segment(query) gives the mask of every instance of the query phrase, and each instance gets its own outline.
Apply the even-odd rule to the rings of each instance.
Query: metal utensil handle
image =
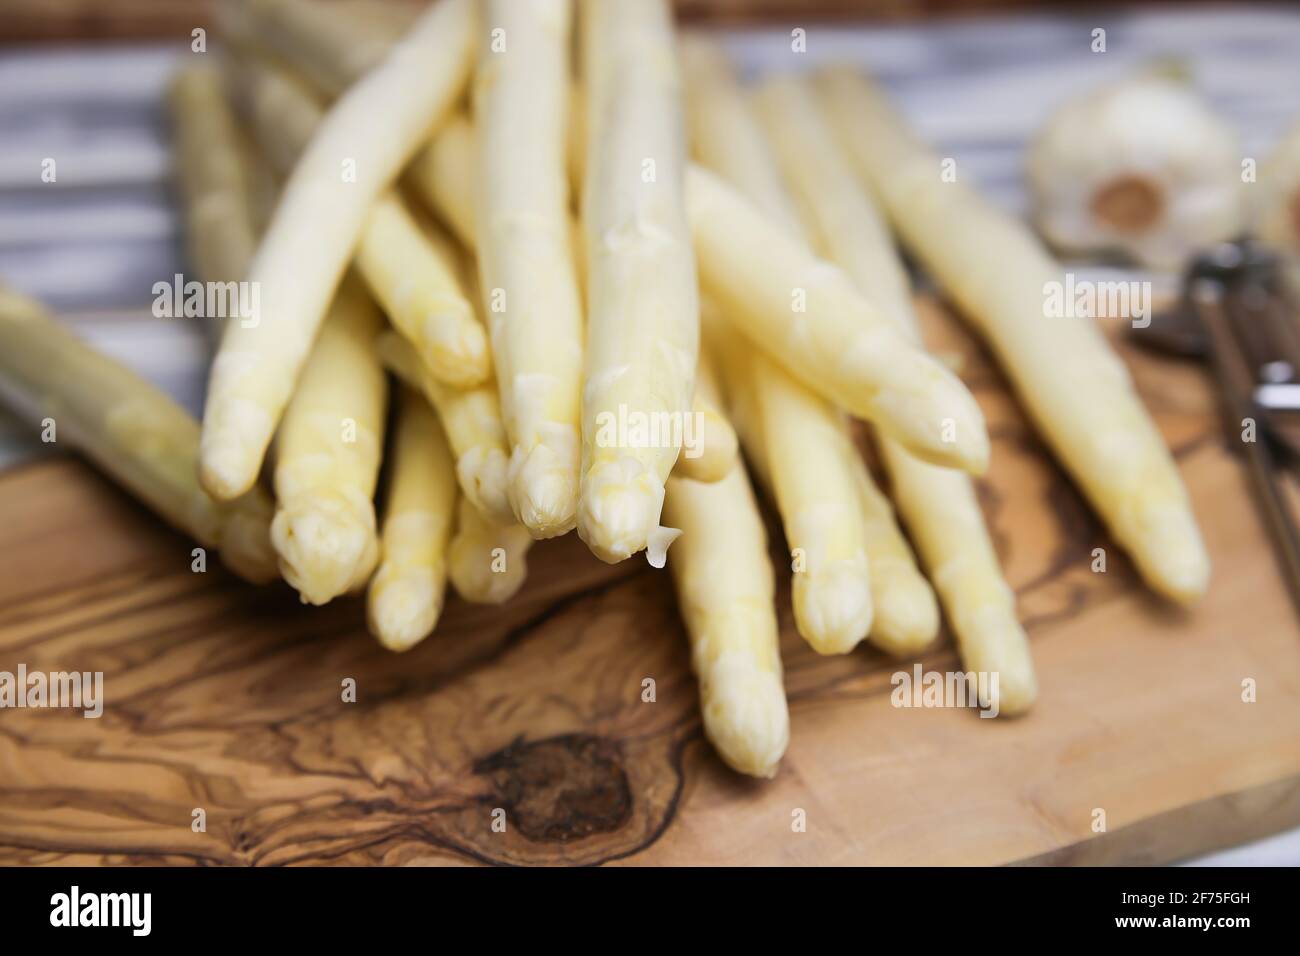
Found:
[[[1225,285],[1213,278],[1197,278],[1192,281],[1190,298],[1198,312],[1211,344],[1212,364],[1219,382],[1225,422],[1231,436],[1246,418],[1258,419],[1259,411],[1253,400],[1254,380],[1240,351],[1238,339],[1234,335],[1224,308]],[[1282,572],[1296,609],[1300,612],[1300,536],[1282,486],[1282,475],[1269,444],[1263,434],[1258,434],[1255,441],[1242,442],[1255,497],[1273,541]]]

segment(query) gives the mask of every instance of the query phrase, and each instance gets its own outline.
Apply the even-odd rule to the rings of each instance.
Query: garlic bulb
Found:
[[[1300,122],[1288,132],[1274,149],[1260,170],[1258,187],[1251,191],[1253,213],[1258,237],[1268,244],[1300,256]]]
[[[1037,226],[1052,245],[1070,252],[1120,251],[1149,266],[1171,269],[1180,267],[1196,248],[1236,235],[1243,223],[1240,153],[1235,136],[1179,78],[1152,71],[1070,101],[1051,117],[1031,147],[1028,166]]]

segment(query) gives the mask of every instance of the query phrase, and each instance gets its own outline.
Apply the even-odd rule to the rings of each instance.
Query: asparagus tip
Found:
[[[408,568],[400,571],[389,564],[383,564],[372,581],[369,592],[368,615],[371,631],[385,648],[397,652],[407,651],[433,632],[442,606],[442,595],[430,568]]]
[[[539,539],[554,537],[572,530],[576,522],[578,490],[576,462],[566,463],[559,460],[550,447],[539,443],[527,451],[516,445],[510,465],[509,493],[514,512],[533,537]]]
[[[1012,603],[999,603],[985,605],[956,624],[963,664],[969,670],[978,674],[985,673],[998,675],[997,696],[991,703],[997,715],[1013,716],[1025,713],[1035,701],[1038,688],[1027,636],[1016,616]]]
[[[875,607],[874,620],[869,638],[872,643],[895,656],[911,656],[924,650],[937,636],[940,623],[937,601],[930,585],[913,565],[882,566],[878,563],[871,566],[872,586]]]
[[[355,586],[363,568],[377,548],[372,507],[366,515],[358,507],[339,496],[318,492],[312,494],[309,503],[282,502],[272,523],[272,538],[284,577],[308,603],[321,606]]]
[[[663,485],[635,459],[626,458],[616,461],[603,463],[593,468],[584,479],[579,503],[578,524],[579,534],[596,556],[608,563],[617,563],[644,549],[651,531],[658,526],[664,495]]]
[[[795,618],[800,631],[819,654],[841,654],[850,652],[870,631],[873,615],[868,566],[864,555],[857,555],[851,559],[829,562],[824,567],[797,573],[794,583]]]
[[[1165,500],[1146,501],[1130,525],[1137,531],[1129,537],[1130,550],[1143,576],[1152,587],[1166,597],[1184,605],[1192,604],[1204,594],[1208,586],[1210,563],[1194,517],[1185,503]]]
[[[700,689],[706,734],[726,763],[739,772],[762,778],[772,778],[787,747],[789,736],[789,718],[785,695],[779,673],[756,670],[751,656],[744,654],[723,654],[712,666],[707,684]]]

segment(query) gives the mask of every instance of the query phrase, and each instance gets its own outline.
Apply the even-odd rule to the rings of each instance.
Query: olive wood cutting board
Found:
[[[694,680],[669,578],[639,559],[608,567],[590,556],[574,535],[534,548],[526,590],[502,609],[450,602],[436,634],[406,656],[384,652],[366,633],[359,599],[306,609],[285,586],[251,589],[216,567],[191,572],[190,544],[77,461],[50,457],[0,474],[0,669],[103,671],[105,711],[97,721],[68,710],[0,710],[0,863],[355,864],[567,863],[700,864],[859,864],[1146,863],[1170,861],[1264,835],[1300,823],[1300,634],[1239,463],[1227,450],[1208,381],[1197,367],[1123,347],[1124,354],[1186,477],[1216,568],[1210,593],[1193,612],[1174,610],[1149,594],[1027,424],[988,355],[934,306],[924,308],[931,345],[954,354],[985,410],[993,440],[992,470],[979,484],[982,501],[1032,642],[1042,692],[1034,711],[1021,719],[980,720],[972,710],[892,707],[892,673],[912,668],[864,647],[845,657],[819,658],[793,632],[781,536],[771,527],[792,727],[789,751],[774,781],[752,781],[727,770],[702,737]],[[948,632],[920,661],[927,671],[958,667]],[[356,702],[342,701],[344,679],[356,681]],[[1095,548],[1105,549],[1106,571],[1093,571]],[[1245,680],[1254,681],[1256,701],[1242,701]],[[654,679],[654,701],[642,699],[645,679]]]

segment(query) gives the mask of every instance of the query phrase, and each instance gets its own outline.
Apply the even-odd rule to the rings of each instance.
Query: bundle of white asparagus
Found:
[[[773,776],[788,741],[773,566],[750,470],[771,498],[789,547],[795,627],[818,654],[847,653],[865,639],[893,656],[916,655],[936,638],[945,612],[967,670],[998,675],[1000,713],[1023,713],[1037,694],[1029,647],[969,478],[988,467],[989,445],[978,403],[949,369],[925,351],[888,220],[991,345],[1049,443],[1154,588],[1183,602],[1204,590],[1209,568],[1179,475],[1118,360],[1088,321],[1045,317],[1042,287],[1058,270],[1026,229],[951,182],[866,80],[846,70],[744,87],[709,40],[675,38],[668,0],[437,0],[411,20],[314,0],[224,0],[222,65],[184,66],[173,89],[176,158],[192,262],[206,283],[249,282],[261,307],[223,322],[201,428],[164,397],[63,330],[28,300],[0,293],[0,393],[38,421],[52,417],[94,461],[251,581],[281,576],[311,605],[367,588],[369,628],[386,648],[405,651],[434,631],[449,581],[464,600],[501,603],[522,586],[531,542],[576,530],[597,557],[612,563],[640,553],[671,572],[699,680],[704,730],[727,764],[748,775]],[[869,421],[890,488],[879,488],[855,441],[852,417]]]

